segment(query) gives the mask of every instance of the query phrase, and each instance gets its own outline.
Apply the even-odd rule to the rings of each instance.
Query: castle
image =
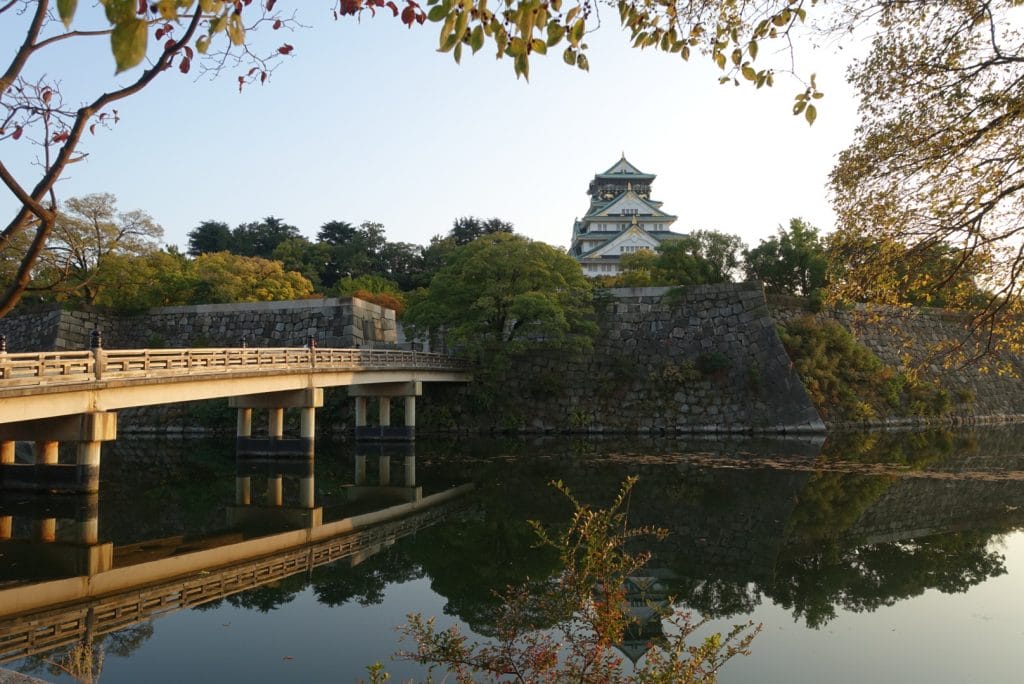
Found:
[[[661,210],[662,202],[650,199],[651,185],[656,176],[642,172],[623,157],[606,171],[595,175],[589,186],[590,205],[586,215],[575,221],[569,254],[581,264],[584,274],[588,276],[615,275],[620,272],[619,262],[622,255],[646,249],[654,251],[661,241],[682,237],[679,233],[671,232],[670,227],[678,218]]]

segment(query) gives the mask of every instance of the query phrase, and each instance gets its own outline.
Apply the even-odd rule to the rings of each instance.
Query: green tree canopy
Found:
[[[206,220],[188,233],[188,246],[187,253],[193,257],[205,253],[228,251],[232,251],[234,246],[230,227],[225,222]]]
[[[828,263],[823,242],[817,229],[800,218],[792,218],[788,229],[779,226],[777,235],[760,242],[758,246],[743,252],[745,273],[748,279],[762,281],[770,293],[808,295],[825,286]]]
[[[192,263],[192,273],[197,282],[194,298],[205,303],[218,303],[272,301],[297,299],[309,296],[313,293],[313,285],[298,272],[285,272],[281,263],[257,257],[244,257],[225,252],[199,255]]]
[[[533,347],[588,347],[596,327],[592,320],[591,287],[577,263],[561,251],[539,242],[506,233],[494,233],[479,238],[452,251],[447,263],[434,277],[426,296],[411,304],[404,320],[418,331],[445,331],[449,343],[474,351],[517,351]]]
[[[744,246],[738,236],[710,230],[698,230],[676,239],[663,241],[654,252],[644,250],[624,255],[621,260],[623,271],[617,283],[628,287],[705,284],[731,282],[740,265],[740,253]]]
[[[94,303],[100,291],[101,283],[97,278],[107,259],[113,256],[140,257],[156,250],[163,235],[163,229],[151,216],[142,210],[117,211],[115,196],[106,192],[68,199],[56,217],[55,225],[34,278],[32,288],[52,291],[59,299],[76,299],[89,304]]]

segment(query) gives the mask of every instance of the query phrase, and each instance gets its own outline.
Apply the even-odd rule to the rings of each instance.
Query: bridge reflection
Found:
[[[415,456],[410,445],[402,447],[403,479],[395,483],[389,470],[394,448],[379,446],[354,456],[355,480],[343,486],[346,502],[327,511],[316,505],[313,461],[238,457],[236,463],[236,501],[228,507],[224,530],[192,538],[177,536],[121,545],[100,540],[98,495],[45,497],[25,495],[0,498],[0,628],[0,664],[80,643],[90,643],[102,636],[167,613],[213,601],[331,563],[344,562],[355,565],[401,539],[435,523],[462,506],[462,498],[473,485],[458,486],[427,495],[415,483]],[[376,477],[367,479],[366,458],[378,459]],[[253,482],[266,484],[266,497],[251,496]]]

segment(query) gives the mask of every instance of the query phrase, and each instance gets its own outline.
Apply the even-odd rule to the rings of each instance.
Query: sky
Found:
[[[460,216],[498,217],[513,223],[520,234],[557,246],[568,247],[574,218],[586,213],[588,181],[625,155],[639,170],[656,174],[651,196],[678,218],[673,230],[713,229],[736,234],[752,246],[798,215],[828,233],[834,221],[825,184],[836,155],[852,140],[857,105],[843,78],[843,53],[817,52],[797,56],[825,94],[814,126],[791,114],[793,97],[803,86],[780,75],[773,90],[717,84],[719,72],[709,61],[633,49],[610,8],[603,7],[605,25],[588,37],[590,73],[566,66],[557,51],[532,59],[530,82],[515,78],[510,59],[496,60],[491,45],[455,64],[451,55],[437,52],[437,24],[408,29],[386,12],[374,18],[332,20],[326,3],[294,3],[306,28],[262,34],[259,39],[295,45],[265,85],[238,90],[235,70],[216,77],[166,72],[141,93],[119,103],[120,123],[83,140],[87,158],[71,167],[58,188],[59,199],[97,192],[113,192],[121,210],[143,209],[165,228],[165,242],[186,247],[188,232],[207,219],[234,225],[274,215],[314,239],[320,225],[332,220],[381,222],[389,240],[425,244]],[[75,103],[126,81],[135,71],[116,77],[106,37],[66,42],[30,63],[28,72],[60,79],[67,103]],[[30,164],[37,149],[22,142],[0,141],[0,157],[31,187],[39,171]],[[14,18],[2,15],[0,60],[7,60],[21,30]],[[73,28],[88,28],[97,10],[82,3]],[[1,187],[0,212],[11,217],[18,203]]]

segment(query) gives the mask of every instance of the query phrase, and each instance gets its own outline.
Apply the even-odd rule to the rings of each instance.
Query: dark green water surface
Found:
[[[749,656],[731,661],[722,672],[722,682],[1018,682],[1024,673],[1024,429],[988,428],[968,431],[841,434],[822,441],[790,439],[650,440],[631,439],[440,442],[421,439],[411,451],[356,447],[352,443],[317,443],[315,466],[236,463],[233,441],[124,438],[104,447],[99,498],[0,496],[0,515],[8,518],[12,538],[0,541],[0,597],[51,587],[57,603],[0,618],[0,665],[50,680],[71,681],[52,665],[87,632],[104,650],[100,682],[351,682],[366,678],[366,665],[381,660],[396,682],[425,680],[425,669],[390,656],[402,648],[396,629],[410,612],[422,612],[481,636],[492,634],[504,587],[556,572],[552,554],[536,547],[528,519],[554,526],[564,522],[571,508],[547,483],[560,478],[585,502],[607,505],[626,476],[640,476],[628,508],[632,524],[666,527],[670,536],[654,546],[647,572],[680,607],[714,619],[717,630],[750,619],[765,625]],[[314,548],[291,553],[253,553],[250,574],[215,566],[173,573],[174,565],[192,554],[315,527],[299,493],[313,475],[314,502],[325,525],[367,514],[394,513],[390,519],[359,532],[358,545],[321,564]],[[97,545],[112,543],[112,569],[90,575],[80,551],[90,523],[98,532]],[[407,504],[467,483],[475,489],[438,507]],[[115,596],[95,595],[105,575],[116,574],[138,584]],[[267,505],[268,476],[282,471],[281,506]],[[79,601],[58,598],[70,585],[95,587],[93,595]],[[642,658],[646,639],[620,645],[627,658]],[[249,476],[250,504],[239,505],[240,476]]]

